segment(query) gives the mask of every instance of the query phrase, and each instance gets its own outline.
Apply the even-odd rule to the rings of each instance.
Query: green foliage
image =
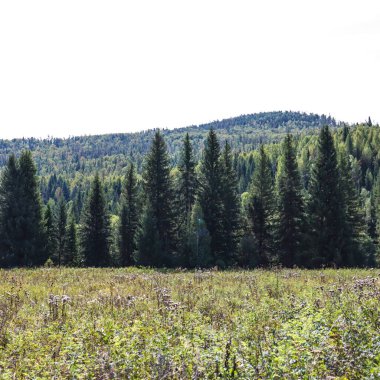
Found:
[[[159,251],[159,261],[154,260],[155,265],[170,265],[173,259],[173,255],[176,250],[177,241],[176,240],[176,215],[174,207],[174,186],[173,181],[170,175],[170,164],[165,142],[159,131],[157,131],[152,143],[151,149],[146,158],[143,175],[143,185],[148,206],[145,217],[150,219],[145,225],[153,223],[154,228],[157,232]],[[144,236],[148,236],[146,231],[142,231]]]
[[[305,253],[305,240],[304,236],[306,219],[304,213],[304,208],[301,183],[292,136],[289,133],[285,138],[283,144],[283,155],[280,167],[277,172],[277,181],[276,188],[278,203],[278,218],[276,235],[278,240],[278,247],[281,264],[286,267],[290,267],[294,265],[301,266],[305,264],[304,251]]]
[[[12,154],[9,159],[7,167],[3,174],[1,182],[0,197],[0,218],[2,257],[5,265],[29,266],[42,265],[46,260],[46,246],[42,213],[42,206],[40,197],[35,165],[34,165],[30,151],[23,151],[18,161]]]
[[[310,230],[312,245],[311,244],[313,265],[331,265],[334,263],[339,266],[342,265],[342,247],[344,243],[343,233],[344,223],[344,205],[342,201],[342,195],[339,183],[339,174],[336,151],[334,145],[333,138],[328,127],[322,127],[318,141],[318,152],[315,164],[312,169],[312,174],[310,186],[310,201],[309,206]]]
[[[132,163],[127,170],[126,181],[122,194],[119,233],[119,252],[121,263],[121,265],[126,266],[132,265],[135,259],[137,239],[137,235],[139,224],[139,208],[137,196],[137,180],[134,166]]]
[[[92,186],[91,191],[89,195],[81,218],[80,233],[80,243],[81,255],[86,266],[98,266],[103,267],[109,265],[110,261],[110,233],[109,218],[104,199],[103,190],[98,173],[96,174]]]
[[[273,182],[269,159],[266,153],[263,145],[260,146],[258,159],[249,190],[250,195],[249,212],[251,231],[253,235],[256,260],[255,260],[258,265],[266,266],[275,262],[274,251],[274,214],[275,208]]]
[[[210,238],[210,248],[214,263],[218,262],[223,266],[227,263],[224,263],[225,256],[223,220],[222,175],[222,170],[220,146],[215,131],[211,128],[206,141],[201,166],[199,178],[199,203],[203,212],[203,216]]]

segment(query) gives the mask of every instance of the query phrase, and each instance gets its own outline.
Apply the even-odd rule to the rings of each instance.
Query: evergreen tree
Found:
[[[46,237],[46,253],[48,258],[52,258],[56,254],[57,248],[57,237],[56,224],[54,218],[54,217],[50,203],[48,203],[45,209],[44,216],[43,220],[44,220],[45,233]]]
[[[14,221],[13,243],[17,258],[18,265],[23,266],[37,266],[43,264],[47,260],[46,249],[46,237],[44,232],[41,197],[39,190],[39,184],[36,173],[36,168],[30,151],[23,151],[19,159],[18,168],[18,190],[17,194],[18,198],[14,206],[18,212]]]
[[[259,155],[255,170],[252,179],[249,191],[250,195],[250,199],[249,210],[251,227],[255,243],[256,261],[259,265],[266,266],[275,261],[274,254],[274,214],[275,210],[273,182],[269,159],[262,144],[259,150]]]
[[[13,153],[9,158],[6,166],[2,174],[0,186],[0,254],[2,265],[7,266],[17,265],[16,248],[14,245],[14,239],[17,238],[16,227],[15,223],[19,212],[16,201],[18,201],[18,193],[19,189],[18,184],[18,174],[17,161]]]
[[[61,266],[63,258],[64,252],[65,237],[66,231],[67,219],[67,215],[66,206],[63,199],[61,198],[58,203],[56,213],[57,229],[56,227],[57,235],[57,252],[58,266]]]
[[[158,235],[160,255],[159,265],[171,265],[174,253],[176,249],[176,215],[174,207],[174,189],[172,179],[170,175],[170,164],[165,142],[159,131],[157,131],[153,140],[150,151],[147,156],[143,173],[144,187],[146,197],[149,204],[149,209],[152,214],[151,223],[155,223],[155,228]],[[147,233],[144,230],[143,235]]]
[[[345,150],[341,150],[339,153],[339,180],[342,206],[344,214],[343,217],[343,242],[340,265],[345,266],[361,266],[365,265],[365,261],[364,252],[362,252],[361,243],[368,240],[368,236],[366,232],[365,216],[361,208],[360,203],[359,195],[356,190],[352,175],[352,168],[350,164],[349,158]]]
[[[68,220],[66,227],[64,243],[63,258],[64,264],[69,266],[80,265],[78,254],[77,231],[74,215],[71,215]]]
[[[215,264],[225,266],[223,259],[224,247],[223,209],[222,188],[222,170],[220,156],[220,146],[215,131],[211,129],[206,140],[205,147],[201,164],[201,169],[199,181],[199,202],[203,212],[204,219],[210,238],[210,248],[212,257]]]
[[[291,267],[294,265],[303,265],[302,254],[303,245],[304,241],[303,236],[303,229],[305,221],[304,214],[304,209],[302,197],[302,191],[300,175],[298,169],[292,136],[289,133],[285,138],[283,145],[282,167],[278,169],[277,182],[278,214],[278,219],[277,232],[280,257],[280,262],[286,267]]]
[[[119,238],[119,252],[122,266],[128,266],[133,264],[137,241],[137,233],[139,224],[138,215],[137,186],[137,180],[133,163],[128,168],[126,178],[126,182],[122,196],[122,200],[120,217]]]
[[[81,254],[84,260],[85,266],[94,266],[103,267],[109,265],[110,259],[109,255],[110,241],[110,235],[109,218],[105,202],[103,190],[98,173],[97,173],[91,186],[91,190],[85,206],[83,210],[80,231],[80,244]]]
[[[233,165],[231,149],[227,141],[226,140],[222,156],[222,200],[223,204],[222,219],[223,229],[224,251],[223,257],[226,264],[230,265],[236,260],[237,248],[239,240],[240,230],[240,200],[237,188],[238,186],[237,175]]]
[[[312,174],[310,186],[310,201],[308,209],[310,221],[310,235],[312,246],[312,266],[331,265],[342,265],[343,226],[344,214],[339,183],[339,175],[336,150],[335,151],[333,138],[327,125],[321,129],[318,141],[318,155],[314,166],[312,170]]]
[[[178,167],[179,173],[177,188],[178,198],[177,196],[179,215],[179,238],[179,260],[176,265],[192,266],[195,262],[192,258],[194,254],[192,245],[193,233],[191,221],[192,210],[195,202],[197,186],[197,180],[195,170],[195,166],[193,150],[190,141],[189,134],[187,133],[183,142],[183,146]]]

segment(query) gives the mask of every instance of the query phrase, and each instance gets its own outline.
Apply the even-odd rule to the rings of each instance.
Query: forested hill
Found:
[[[143,158],[149,149],[155,129],[134,133],[110,134],[91,136],[72,137],[64,139],[60,138],[53,138],[41,139],[31,138],[7,140],[0,140],[0,166],[4,166],[7,161],[9,154],[14,153],[18,156],[22,150],[31,150],[40,175],[58,174],[73,178],[78,172],[85,175],[104,170],[107,174],[114,173],[122,174],[125,167],[130,160],[136,164],[138,171],[140,171]],[[197,126],[192,126],[170,130],[166,129],[162,130],[173,164],[177,164],[184,132],[188,132],[197,156],[201,152],[205,138],[209,129],[214,128],[221,140],[227,140],[235,151],[246,152],[250,151],[260,143],[279,141],[287,131],[294,133],[313,130],[323,125],[336,126],[336,121],[330,116],[294,112],[268,112],[240,116]]]

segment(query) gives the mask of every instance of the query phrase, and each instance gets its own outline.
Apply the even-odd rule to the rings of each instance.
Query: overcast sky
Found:
[[[0,138],[28,136],[46,137],[134,131],[158,127],[180,127],[259,111],[288,110],[330,114],[340,120],[359,123],[371,116],[373,121],[380,121],[380,0],[374,0],[252,0],[130,1],[12,0],[0,2]]]

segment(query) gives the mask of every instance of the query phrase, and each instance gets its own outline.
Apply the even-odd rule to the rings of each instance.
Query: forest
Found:
[[[219,267],[266,268],[275,266],[307,268],[336,267],[373,267],[377,265],[380,218],[379,209],[380,185],[379,166],[380,128],[369,120],[358,126],[335,122],[332,117],[285,112],[275,112],[243,116],[203,125],[171,130],[154,130],[132,134],[77,137],[66,139],[23,139],[0,142],[0,159],[3,166],[0,185],[0,263],[2,267],[42,266],[133,266],[203,268]]]

